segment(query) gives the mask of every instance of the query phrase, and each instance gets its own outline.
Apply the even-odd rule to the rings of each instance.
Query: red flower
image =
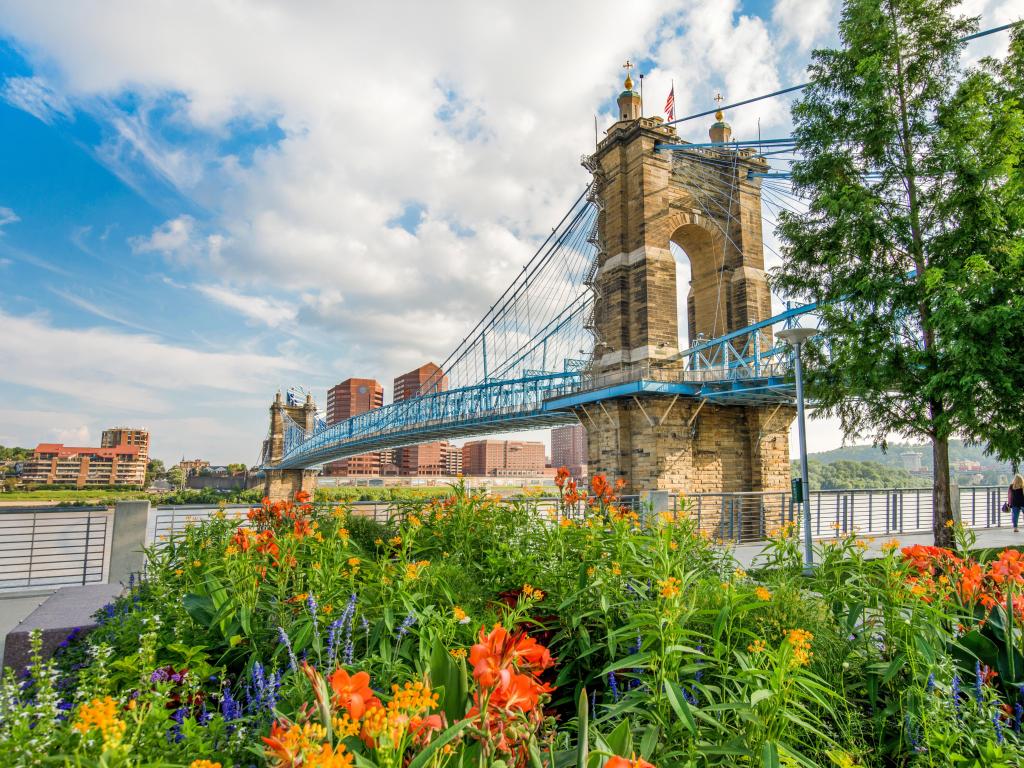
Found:
[[[554,662],[548,649],[524,633],[519,633],[513,636],[502,626],[496,624],[489,634],[485,634],[485,629],[481,628],[478,643],[473,645],[470,651],[470,663],[473,668],[473,675],[482,686],[489,688],[499,684],[504,686],[509,684],[512,673],[516,671],[537,674],[552,666]]]
[[[570,472],[564,465],[557,470],[555,478],[555,483],[558,488],[561,489],[565,483],[570,477]]]
[[[655,768],[657,767],[642,758],[635,758],[629,759],[619,756],[614,756],[605,763],[605,768]]]
[[[375,696],[369,685],[369,675],[365,672],[359,672],[351,676],[344,669],[338,669],[331,676],[329,680],[331,688],[334,692],[334,705],[344,707],[351,718],[358,721],[368,708],[381,706],[380,702]]]

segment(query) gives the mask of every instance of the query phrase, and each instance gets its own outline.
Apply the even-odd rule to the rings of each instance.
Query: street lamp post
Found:
[[[779,331],[777,336],[794,347],[796,388],[798,419],[798,434],[801,471],[801,480],[803,488],[803,517],[804,573],[809,576],[813,569],[813,558],[807,453],[806,442],[805,411],[801,355],[803,343],[819,332],[815,329],[795,327]]]

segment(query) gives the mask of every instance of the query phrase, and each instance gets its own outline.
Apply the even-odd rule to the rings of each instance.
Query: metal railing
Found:
[[[811,491],[809,495],[813,537],[830,538],[839,535],[887,536],[930,532],[934,523],[932,488],[902,488],[898,489],[851,489]],[[696,517],[699,527],[715,538],[745,542],[759,541],[788,522],[798,522],[802,514],[801,505],[793,502],[789,491],[742,493],[707,493],[673,496],[673,510],[678,512],[683,498],[688,513]],[[980,529],[999,527],[1002,523],[1001,508],[1006,489],[989,486],[960,487],[954,502],[954,511],[959,513],[960,520],[967,528]]]
[[[112,511],[103,507],[77,508],[46,508],[11,508],[0,510],[0,591],[98,583],[105,583],[110,550]]]
[[[812,535],[817,538],[831,538],[838,535],[889,536],[930,532],[934,515],[931,488],[814,490],[809,494],[812,520]],[[698,527],[715,540],[749,543],[764,540],[787,523],[800,521],[801,507],[793,501],[789,491],[769,492],[719,492],[669,495],[669,511],[675,514],[685,513],[695,519]],[[249,505],[229,505],[223,508],[205,505],[154,508],[147,542],[159,543],[183,531],[185,527],[208,519],[220,510],[229,517],[244,522]],[[1006,491],[998,487],[961,487],[954,503],[965,526],[976,529],[999,527],[1002,523],[1000,509]],[[383,523],[403,520],[410,513],[420,513],[437,499],[331,502],[329,507],[350,509],[353,514]],[[501,503],[517,504],[552,519],[581,517],[584,511],[582,503],[568,509],[560,505],[558,495],[507,497]],[[642,495],[621,496],[617,502],[646,518],[648,507]]]

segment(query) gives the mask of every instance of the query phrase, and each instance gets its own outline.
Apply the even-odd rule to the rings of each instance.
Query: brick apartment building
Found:
[[[539,442],[511,441],[479,440],[466,443],[462,449],[463,472],[466,476],[521,477],[539,476],[545,473],[546,456],[544,444]]]
[[[551,463],[554,468],[566,467],[572,476],[578,478],[586,476],[587,472],[587,436],[586,429],[580,424],[552,428],[551,433]]]
[[[419,444],[396,449],[394,462],[403,476],[447,476],[449,444],[443,441]],[[443,374],[439,366],[431,362],[394,379],[393,398],[395,402],[425,394],[447,390],[447,379]]]
[[[91,485],[110,485],[143,486],[145,482],[146,470],[149,459],[149,433],[144,430],[117,427],[102,432],[100,447],[77,447],[56,443],[42,443],[36,446],[32,459],[26,462],[22,477],[24,483],[71,485],[79,488]]]
[[[350,378],[328,389],[326,421],[329,426],[352,417],[383,406],[384,389],[375,379]],[[358,476],[378,476],[381,470],[381,457],[379,453],[368,453],[326,464],[323,469],[323,475]]]

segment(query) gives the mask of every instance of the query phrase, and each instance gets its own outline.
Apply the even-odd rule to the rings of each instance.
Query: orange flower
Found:
[[[631,760],[620,756],[614,756],[605,763],[605,768],[657,768],[653,764],[641,758],[636,758],[635,755]]]
[[[300,504],[304,504],[308,503],[312,499],[311,494],[305,491],[301,491],[296,492],[295,497],[296,502]]]
[[[555,478],[555,484],[559,489],[563,488],[565,483],[570,477],[570,472],[564,465],[557,470]]]
[[[506,685],[510,682],[513,671],[524,671],[537,674],[552,666],[554,662],[547,648],[541,645],[534,639],[522,633],[513,636],[503,627],[496,624],[489,634],[485,634],[484,627],[480,629],[479,642],[472,646],[469,657],[474,676],[481,686],[489,688],[497,684]]]
[[[334,704],[344,708],[352,719],[357,720],[362,717],[368,708],[382,706],[369,686],[369,675],[365,672],[359,672],[351,676],[343,669],[337,669],[329,679],[330,685],[334,693]]]
[[[1009,583],[1019,584],[1024,583],[1024,562],[1020,551],[1013,549],[1005,549],[999,555],[997,559],[990,567],[990,575],[995,582],[1000,584]]]

